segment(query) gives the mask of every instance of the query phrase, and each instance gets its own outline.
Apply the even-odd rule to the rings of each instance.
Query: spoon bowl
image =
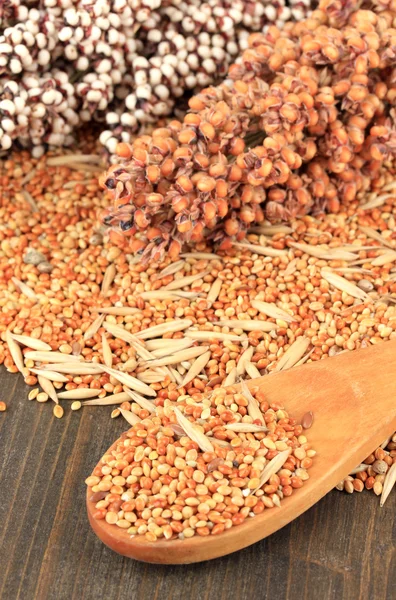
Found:
[[[93,493],[90,487],[87,491],[87,506],[89,521],[95,533],[106,545],[119,554],[145,562],[163,564],[186,564],[215,558],[234,552],[258,541],[278,530],[303,513],[330,491],[373,451],[381,443],[396,430],[396,342],[390,341],[358,351],[343,353],[338,356],[246,382],[249,387],[260,387],[269,402],[281,402],[291,416],[301,420],[305,413],[312,411],[314,415],[313,425],[306,433],[308,441],[317,452],[312,466],[309,470],[310,479],[290,497],[282,499],[280,507],[274,507],[218,535],[168,541],[162,538],[151,543],[143,536],[132,537],[124,530],[103,520],[94,520],[95,503],[88,500]],[[116,441],[107,453],[117,445]]]

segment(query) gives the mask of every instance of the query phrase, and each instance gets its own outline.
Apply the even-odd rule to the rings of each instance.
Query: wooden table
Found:
[[[382,510],[373,492],[349,495],[334,491],[296,521],[265,540],[240,552],[211,562],[177,567],[149,565],[125,559],[106,548],[91,532],[85,513],[85,479],[103,453],[126,427],[124,420],[108,418],[112,407],[91,407],[72,413],[64,401],[65,415],[61,420],[54,419],[51,405],[27,401],[28,388],[19,376],[8,374],[1,368],[1,400],[7,401],[7,411],[0,415],[0,600],[124,600],[226,600],[230,599],[367,600],[389,600],[396,597],[395,513],[396,509],[396,492],[392,493]]]

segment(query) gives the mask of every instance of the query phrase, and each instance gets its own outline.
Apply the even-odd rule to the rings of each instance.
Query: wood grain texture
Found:
[[[104,546],[91,531],[86,516],[84,479],[92,470],[98,458],[122,432],[126,425],[120,420],[109,420],[110,408],[90,407],[73,414],[65,401],[65,417],[59,421],[52,416],[52,406],[26,401],[28,389],[19,376],[8,374],[1,368],[1,397],[8,405],[7,413],[0,413],[0,600],[73,600],[107,598],[111,600],[132,600],[136,598],[162,600],[237,600],[248,598],[288,600],[296,597],[300,600],[389,600],[396,597],[396,524],[394,518],[396,507],[396,493],[392,493],[382,510],[374,494],[366,492],[349,496],[343,493],[332,492],[297,520],[265,540],[237,553],[210,562],[176,567],[143,564],[119,556]]]

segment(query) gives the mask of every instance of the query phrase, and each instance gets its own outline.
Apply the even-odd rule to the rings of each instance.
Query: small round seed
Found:
[[[28,396],[28,400],[32,400],[36,399],[39,393],[39,388],[35,388],[29,392]]]
[[[47,402],[49,398],[47,393],[43,392],[41,392],[37,394],[36,397],[37,402],[44,403],[42,402]]]
[[[53,409],[53,413],[55,417],[59,419],[63,417],[64,411],[63,407],[59,405],[55,405]]]

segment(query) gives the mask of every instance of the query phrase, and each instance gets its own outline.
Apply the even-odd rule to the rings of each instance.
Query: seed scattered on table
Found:
[[[58,404],[54,406],[53,411],[54,416],[59,419],[63,417],[64,413],[64,410],[62,406]]]
[[[185,250],[180,270],[174,273],[170,258],[143,266],[129,255],[115,250],[107,234],[97,230],[97,214],[107,206],[95,178],[81,168],[72,170],[66,165],[50,166],[48,153],[37,160],[25,152],[8,154],[0,179],[2,202],[0,220],[9,225],[0,235],[0,361],[9,372],[18,372],[18,366],[7,343],[7,330],[13,334],[19,357],[19,367],[27,385],[37,386],[37,375],[30,369],[40,369],[47,376],[52,364],[79,362],[88,370],[93,369],[87,364],[103,362],[101,339],[105,331],[113,356],[112,369],[139,378],[147,370],[162,374],[164,380],[149,384],[155,408],[183,394],[209,393],[221,386],[236,383],[238,365],[246,348],[253,348],[252,360],[245,365],[244,378],[263,376],[272,373],[299,336],[309,339],[311,344],[298,363],[315,361],[396,338],[396,268],[394,262],[376,266],[373,262],[386,251],[396,251],[394,235],[396,213],[394,172],[386,167],[367,195],[363,194],[336,213],[317,218],[310,216],[295,219],[292,225],[261,225],[247,233],[247,246],[236,246],[214,257],[211,246],[201,243]],[[65,373],[65,381],[53,382],[59,400],[103,399],[124,392],[121,384],[109,373]],[[184,348],[211,353],[210,359],[199,374],[183,388],[177,389],[194,360],[154,368],[141,362],[175,356],[178,343]],[[376,455],[365,470],[352,476],[364,479],[365,488],[381,496],[384,481],[371,469],[375,460],[394,461],[396,438],[385,445],[386,458]],[[322,275],[322,269],[329,269],[363,290],[370,298],[362,300],[332,286]],[[172,323],[178,320],[192,321],[192,327],[145,340],[139,339],[139,332]],[[38,266],[24,263],[23,257],[30,246],[42,253],[51,264],[52,271],[44,274]],[[291,319],[270,317],[253,306],[257,300],[287,313]],[[110,263],[116,267],[116,274],[105,298],[100,293],[104,275]],[[24,184],[40,211],[34,212],[22,194],[21,171],[35,174]],[[198,278],[184,288],[166,292],[161,288],[191,275]],[[82,339],[99,314],[105,317],[102,324],[89,340]],[[89,135],[81,144],[81,154],[97,155]],[[12,280],[13,275],[34,291],[34,297],[26,297]],[[130,398],[129,410],[145,420],[149,414]],[[254,251],[262,246],[282,251],[275,256],[265,256]],[[380,206],[362,210],[368,199],[382,198]],[[237,321],[245,326],[251,320],[249,330],[229,329]],[[150,351],[169,348],[169,354],[157,358]],[[64,187],[71,179],[82,181],[71,190]],[[95,407],[83,407],[86,411],[107,410]],[[273,331],[264,331],[267,323],[274,324]],[[38,401],[48,398],[37,391]],[[18,336],[28,336],[31,346]],[[12,274],[8,267],[11,260],[14,266]],[[255,324],[263,322],[262,330]]]
[[[41,392],[37,394],[36,399],[37,402],[42,403],[47,402],[49,398],[47,393],[43,392]]]

